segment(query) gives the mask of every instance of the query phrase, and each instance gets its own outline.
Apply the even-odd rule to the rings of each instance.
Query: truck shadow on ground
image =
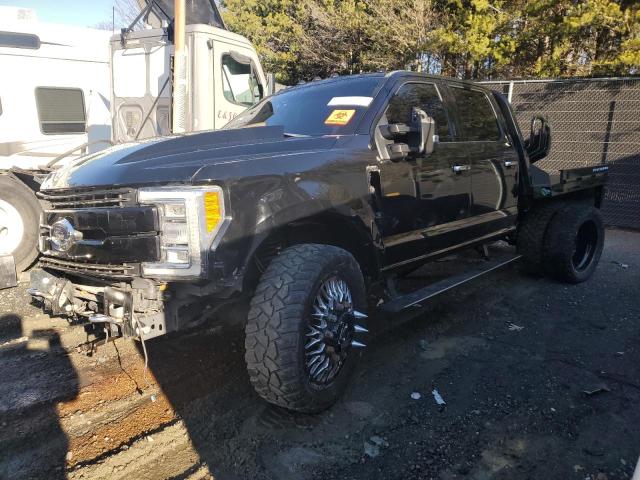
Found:
[[[267,404],[257,396],[249,382],[244,359],[244,332],[241,326],[234,325],[223,328],[215,327],[184,335],[179,338],[160,339],[148,345],[149,369],[161,390],[188,431],[189,438],[200,459],[199,464],[172,478],[186,478],[202,465],[206,465],[215,477],[224,479],[251,478],[256,469],[260,470],[264,467],[261,452],[256,450],[264,441],[265,436],[276,440],[280,435],[294,438],[323,422],[323,415],[312,415],[298,414]]]
[[[0,478],[36,478],[59,479],[66,478],[65,469],[69,440],[61,425],[56,404],[72,400],[78,396],[79,390],[77,374],[61,344],[59,334],[51,329],[32,330],[27,338],[23,329],[23,319],[18,315],[0,315],[0,447]]]

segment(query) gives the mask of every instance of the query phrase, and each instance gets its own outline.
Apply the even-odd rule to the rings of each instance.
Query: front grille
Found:
[[[132,188],[106,188],[102,189],[90,188],[77,188],[71,189],[50,190],[38,192],[37,196],[48,203],[51,210],[59,210],[83,208],[118,207],[133,205],[136,200],[136,191]]]
[[[129,279],[139,274],[139,266],[128,264],[119,265],[105,264],[97,264],[63,260],[42,256],[39,261],[39,267],[67,272],[83,276],[98,277],[118,279]]]
[[[39,265],[44,268],[81,276],[115,279],[129,279],[140,275],[140,263],[157,261],[160,257],[160,241],[157,209],[152,206],[141,206],[136,204],[136,189],[125,187],[83,188],[44,190],[37,194],[47,204],[42,217],[40,248],[43,253]],[[63,250],[56,246],[50,236],[52,231],[51,227],[61,220],[66,220],[68,227],[62,227],[63,230],[71,228],[72,241]]]

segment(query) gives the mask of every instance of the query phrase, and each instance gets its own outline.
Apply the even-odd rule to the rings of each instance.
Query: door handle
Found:
[[[515,165],[515,162],[513,161],[504,161],[504,164],[505,168],[510,168]]]
[[[460,173],[464,171],[468,171],[471,170],[471,166],[469,165],[454,165],[452,168],[453,172],[458,173]]]

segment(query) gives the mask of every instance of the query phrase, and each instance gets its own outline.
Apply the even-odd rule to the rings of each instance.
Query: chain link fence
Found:
[[[552,147],[550,156],[536,164],[547,170],[554,170],[606,163],[610,166],[609,178],[603,209],[607,225],[640,229],[640,78],[612,78],[604,79],[506,81],[483,82],[489,87],[506,94],[515,108],[517,119],[524,136],[528,136],[531,117],[535,114],[544,114],[552,125]]]

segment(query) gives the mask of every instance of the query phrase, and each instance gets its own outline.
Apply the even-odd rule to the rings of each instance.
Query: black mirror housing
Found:
[[[434,148],[435,121],[422,110],[414,107],[412,113],[410,124],[395,123],[378,125],[376,133],[376,140],[381,148],[380,152],[381,158],[386,160],[397,161],[403,160],[409,157],[413,158],[431,154]]]
[[[379,129],[381,134],[385,139],[394,141],[400,136],[408,134],[413,131],[412,127],[408,125],[402,124],[387,124],[383,125],[380,125]]]
[[[537,115],[531,119],[531,130],[530,137],[525,142],[525,148],[529,157],[530,163],[534,163],[546,157],[550,151],[551,145],[551,129],[549,124],[545,117]]]
[[[403,143],[393,143],[386,146],[386,149],[388,154],[389,160],[396,162],[404,159],[410,154],[410,149],[408,145]]]
[[[412,111],[412,129],[418,134],[418,138],[416,140],[414,150],[417,155],[430,155],[434,150],[435,121],[421,109],[414,107]]]

